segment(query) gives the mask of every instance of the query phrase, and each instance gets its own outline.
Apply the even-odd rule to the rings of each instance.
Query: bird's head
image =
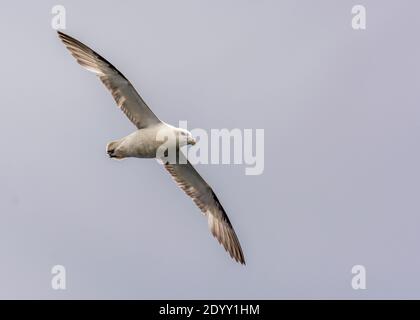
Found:
[[[180,128],[178,128],[178,133],[180,146],[189,145],[195,145],[196,143],[196,141],[192,135],[188,130]]]

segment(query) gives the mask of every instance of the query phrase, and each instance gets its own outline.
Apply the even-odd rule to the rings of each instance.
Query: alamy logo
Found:
[[[66,271],[64,266],[60,265],[54,265],[51,270],[51,272],[53,275],[53,277],[51,281],[51,285],[54,290],[65,290],[66,288]]]
[[[156,137],[157,141],[162,142],[157,151],[156,157],[166,162],[173,163],[186,163],[187,159],[193,164],[225,164],[246,165],[245,172],[246,175],[261,175],[264,170],[264,129],[218,129],[211,129],[209,134],[206,130],[199,128],[192,129],[191,134],[194,138],[194,143],[189,149],[181,148],[187,158],[177,159],[177,145],[185,147],[188,143],[189,136],[178,136],[173,132],[165,129],[157,133]],[[179,128],[187,130],[187,121],[179,121]]]
[[[352,11],[351,11],[353,15],[352,22],[352,28],[355,30],[365,30],[366,28],[366,8],[362,5],[356,5],[352,7]]]
[[[362,290],[366,289],[366,268],[362,265],[354,265],[351,271],[354,275],[351,282],[352,287],[354,290],[358,290],[362,289]]]
[[[61,30],[67,29],[66,28],[66,10],[64,6],[62,5],[56,5],[51,9],[51,13],[54,15],[51,21],[51,27],[56,30],[62,29]]]

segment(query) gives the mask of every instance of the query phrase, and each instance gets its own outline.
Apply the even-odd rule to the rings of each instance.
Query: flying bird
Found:
[[[125,137],[107,144],[106,151],[110,157],[120,159],[129,157],[144,158],[155,158],[162,160],[158,155],[158,151],[162,143],[157,137],[158,133],[164,136],[177,136],[174,147],[177,151],[176,161],[162,161],[163,166],[170,174],[176,183],[194,202],[208,219],[208,226],[213,235],[230,255],[234,259],[241,264],[245,264],[244,255],[237,236],[226,213],[212,189],[194,168],[189,161],[185,159],[179,149],[186,145],[195,145],[195,140],[190,132],[182,128],[178,128],[165,123],[158,118],[147,105],[127,78],[109,62],[87,46],[70,36],[58,31],[58,36],[79,64],[88,70],[96,74],[112,95],[117,105],[125,114],[130,121],[136,126],[137,130]]]

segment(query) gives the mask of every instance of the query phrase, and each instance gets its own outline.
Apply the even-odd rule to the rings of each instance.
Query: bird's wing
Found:
[[[111,93],[117,104],[126,115],[134,124],[138,128],[144,128],[161,122],[158,118],[149,108],[131,84],[122,73],[117,70],[112,64],[88,47],[79,41],[59,31],[58,32],[59,37],[71,53],[76,59],[78,63],[88,70],[96,74]]]
[[[228,251],[231,257],[241,264],[245,264],[245,260],[238,238],[226,213],[212,189],[194,168],[188,160],[184,165],[180,160],[179,162],[174,164],[168,163],[164,164],[166,170],[170,173],[177,184],[195,203],[207,217],[209,227],[214,237],[222,244],[226,251]]]

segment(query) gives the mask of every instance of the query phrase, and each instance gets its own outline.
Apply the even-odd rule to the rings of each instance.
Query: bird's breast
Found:
[[[140,129],[127,137],[125,143],[127,151],[130,157],[147,158],[155,158],[159,148],[162,144],[162,142],[156,134],[156,130],[146,129]]]

